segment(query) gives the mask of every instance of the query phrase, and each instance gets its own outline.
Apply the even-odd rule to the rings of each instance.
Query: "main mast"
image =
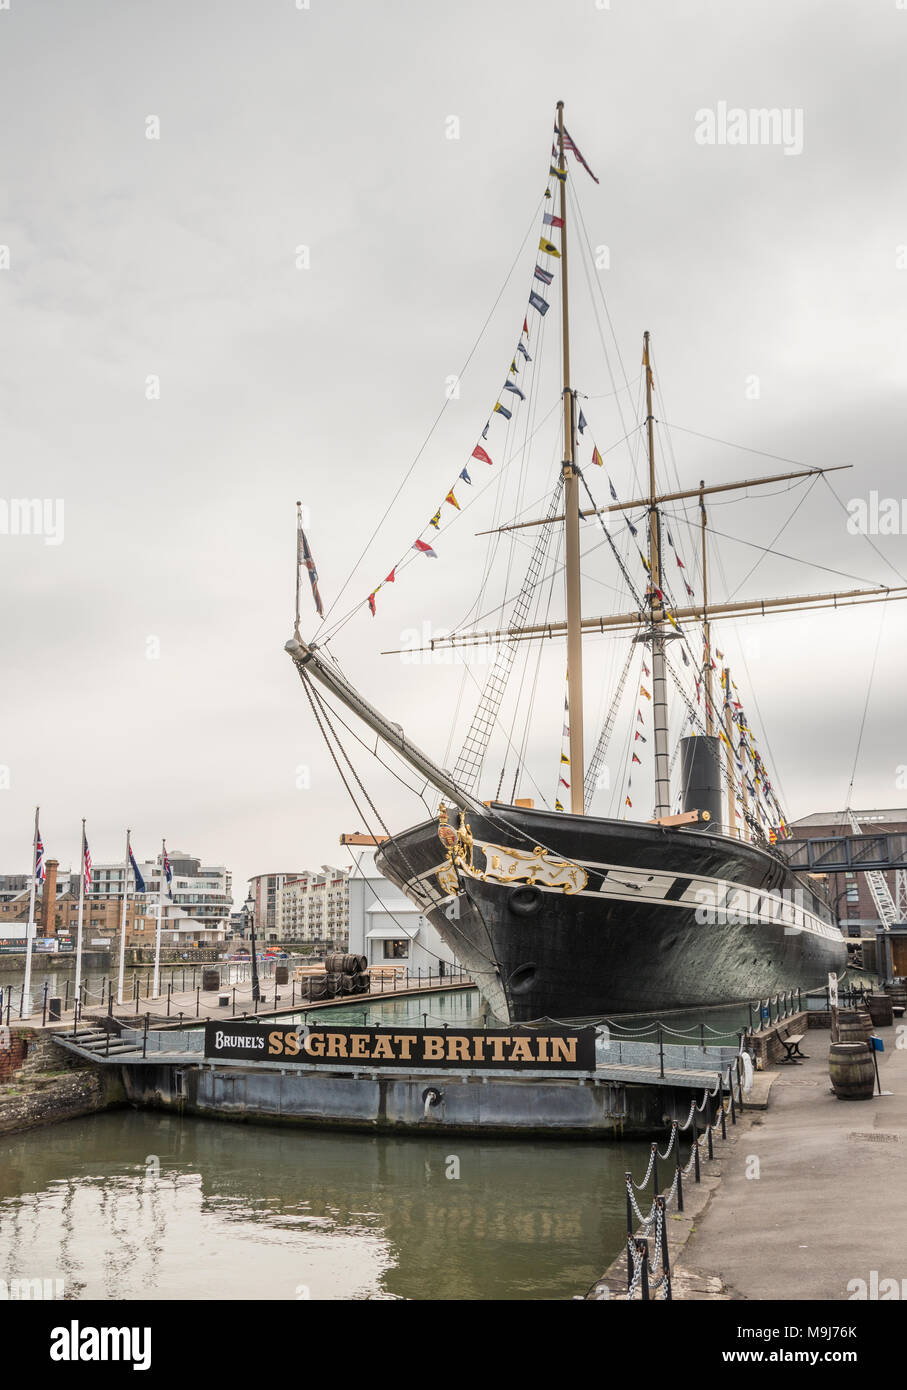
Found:
[[[563,471],[565,506],[565,548],[567,632],[568,710],[570,762],[570,801],[572,814],[584,814],[583,686],[579,522],[579,476],[574,459],[574,440],[573,397],[570,381],[568,278],[567,268],[566,171],[564,140],[563,101],[557,102],[558,167],[562,175],[560,179],[561,259],[564,436]]]
[[[668,718],[664,636],[665,613],[662,592],[659,516],[656,503],[657,495],[655,469],[652,381],[649,348],[649,331],[644,332],[643,364],[645,373],[647,416],[646,420],[649,464],[649,548],[652,659],[655,780],[655,819],[670,815],[670,788],[668,738]]]

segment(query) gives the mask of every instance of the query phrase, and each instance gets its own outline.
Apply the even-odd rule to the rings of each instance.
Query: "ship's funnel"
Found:
[[[708,812],[710,819],[701,828],[720,833],[724,824],[720,744],[716,736],[699,735],[680,739],[680,756],[682,803],[682,810]]]

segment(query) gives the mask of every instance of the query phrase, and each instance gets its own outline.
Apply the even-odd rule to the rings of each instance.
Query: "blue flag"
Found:
[[[130,845],[129,855],[129,859],[134,875],[136,892],[141,893],[145,893],[146,889],[145,882],[136,862],[134,854]]]
[[[531,292],[529,296],[529,304],[543,316],[548,312],[549,304],[542,297],[534,292]]]
[[[472,485],[471,482],[471,478],[470,478],[466,467],[464,467],[459,474],[460,478],[464,480],[468,485]]]
[[[584,416],[582,409],[579,411],[578,430],[581,435],[583,433],[587,423]]]
[[[505,380],[504,389],[516,394],[521,400],[525,400],[525,396],[524,394],[517,385]]]
[[[517,351],[523,355],[527,362],[531,362],[533,360],[529,354],[525,346],[520,342],[517,347]]]

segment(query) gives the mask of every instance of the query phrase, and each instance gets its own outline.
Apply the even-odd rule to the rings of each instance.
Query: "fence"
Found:
[[[704,1090],[701,1102],[691,1101],[689,1114],[683,1124],[673,1120],[666,1149],[660,1151],[657,1142],[652,1142],[647,1172],[638,1185],[629,1171],[625,1173],[626,1205],[627,1301],[634,1300],[638,1291],[642,1301],[650,1301],[659,1294],[664,1301],[672,1301],[672,1285],[667,1218],[669,1209],[676,1203],[678,1214],[684,1211],[683,1183],[692,1173],[696,1184],[701,1182],[703,1158],[700,1145],[706,1140],[708,1161],[714,1160],[714,1138],[720,1130],[722,1140],[727,1138],[727,1121],[736,1126],[738,1110],[744,1107],[740,1061],[717,1073],[714,1089]],[[660,1192],[659,1164],[669,1160],[674,1150],[673,1181],[669,1190]],[[689,1158],[685,1166],[680,1162],[681,1133],[693,1127]],[[647,1215],[640,1208],[636,1194],[646,1191],[651,1183],[652,1201]],[[640,1224],[634,1232],[634,1218]],[[650,1239],[654,1245],[650,1254]]]

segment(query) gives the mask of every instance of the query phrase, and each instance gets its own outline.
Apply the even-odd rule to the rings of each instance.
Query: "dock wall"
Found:
[[[689,1109],[690,1091],[675,1096],[671,1087],[625,1085],[592,1078],[537,1080],[443,1074],[367,1075],[332,1073],[145,1064],[122,1067],[129,1102],[236,1121],[301,1125],[388,1133],[451,1132],[501,1135],[603,1139],[663,1136],[666,1117]],[[426,1109],[424,1096],[429,1087],[440,1093],[438,1103]]]

